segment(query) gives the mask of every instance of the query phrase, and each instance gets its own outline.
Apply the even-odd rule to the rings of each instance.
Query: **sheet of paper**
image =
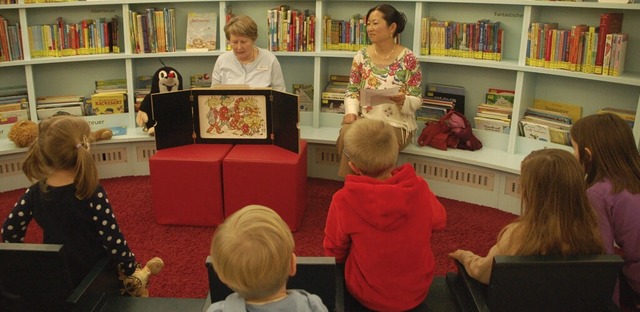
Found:
[[[393,88],[381,89],[361,89],[360,100],[362,106],[374,106],[382,104],[396,104],[388,96],[399,94],[399,87],[391,87]]]

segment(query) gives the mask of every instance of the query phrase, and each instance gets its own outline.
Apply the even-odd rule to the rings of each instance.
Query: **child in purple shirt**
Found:
[[[632,131],[628,123],[617,115],[608,113],[588,116],[577,121],[572,127],[570,134],[575,157],[580,161],[585,170],[588,188],[587,193],[590,203],[597,213],[603,240],[608,253],[615,253],[615,246],[620,248],[625,262],[620,278],[619,285],[614,294],[614,301],[627,311],[640,311],[640,157]]]

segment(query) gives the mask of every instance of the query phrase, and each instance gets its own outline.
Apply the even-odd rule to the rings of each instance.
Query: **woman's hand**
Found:
[[[353,122],[357,119],[357,116],[354,114],[345,114],[343,118],[342,124],[349,124]]]
[[[395,102],[399,107],[401,109],[405,101],[406,97],[407,96],[403,93],[398,93],[398,94],[390,96],[389,95],[389,99]]]

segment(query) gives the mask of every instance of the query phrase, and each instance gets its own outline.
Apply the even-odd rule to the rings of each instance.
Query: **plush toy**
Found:
[[[17,122],[13,124],[9,131],[8,136],[9,140],[13,142],[18,148],[26,147],[30,146],[36,139],[38,135],[38,126],[35,122],[28,120],[23,120]],[[113,135],[112,130],[104,128],[106,129],[100,129],[91,133],[90,139],[92,143],[93,142],[110,139]]]
[[[184,89],[183,88],[182,81],[182,77],[178,71],[171,67],[165,66],[156,71],[152,79],[152,83],[150,93],[145,96],[136,115],[136,122],[138,126],[143,127],[144,131],[148,132],[148,134],[153,136],[155,133],[154,128],[157,122],[151,118],[151,94],[158,93],[172,92]]]
[[[150,276],[154,276],[158,274],[164,266],[164,263],[160,257],[154,257],[148,261],[144,267],[138,267],[132,275],[126,276],[120,272],[120,278],[123,282],[122,294],[126,293],[134,297],[149,297],[148,287]]]

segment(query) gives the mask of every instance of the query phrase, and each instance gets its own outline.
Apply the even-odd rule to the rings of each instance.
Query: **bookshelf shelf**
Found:
[[[595,0],[579,2],[516,0],[389,0],[388,2],[407,15],[409,24],[401,35],[401,44],[413,50],[421,63],[423,71],[423,89],[428,82],[464,86],[466,99],[465,115],[471,121],[488,88],[516,90],[511,133],[500,134],[477,130],[476,134],[484,144],[484,149],[474,152],[453,150],[441,151],[427,147],[411,146],[402,153],[407,157],[425,157],[493,170],[498,173],[518,174],[521,159],[532,150],[548,147],[568,148],[560,145],[535,141],[517,136],[517,122],[535,98],[582,105],[584,115],[593,114],[600,108],[611,106],[640,111],[640,59],[632,56],[640,55],[640,3],[628,4],[599,3]],[[190,75],[210,71],[217,57],[225,51],[223,26],[225,8],[230,7],[235,15],[245,14],[253,17],[259,26],[258,46],[267,48],[267,10],[282,5],[314,11],[319,22],[326,14],[335,19],[347,19],[355,13],[363,14],[380,2],[371,0],[344,1],[340,0],[267,1],[251,0],[218,1],[214,0],[193,0],[176,2],[171,0],[106,0],[53,3],[0,5],[0,14],[14,22],[21,22],[23,43],[28,43],[27,26],[53,22],[58,15],[71,23],[87,18],[119,16],[120,53],[61,57],[31,58],[26,46],[24,60],[0,63],[3,74],[14,84],[27,84],[32,117],[35,115],[35,97],[46,95],[81,94],[88,96],[93,92],[93,80],[126,77],[128,94],[134,94],[138,76],[153,74],[161,65],[160,60],[179,70],[183,77],[183,87],[188,88]],[[580,23],[597,26],[599,14],[607,12],[624,12],[623,32],[629,33],[625,73],[618,77],[605,76],[529,66],[525,65],[528,26],[533,22],[551,21],[559,23],[559,29]],[[326,85],[330,74],[348,75],[354,52],[327,50],[322,47],[322,23],[317,22],[315,32],[315,50],[310,52],[274,52],[282,65],[287,89],[291,93],[293,83],[312,84],[315,91],[313,112],[300,112],[301,136],[311,143],[333,145],[343,115],[320,112],[320,94]],[[420,54],[420,20],[424,17],[433,17],[439,20],[472,21],[487,19],[500,22],[504,29],[503,59],[499,61],[480,60]],[[152,8],[176,8],[177,52],[134,54],[130,41],[128,11]],[[217,50],[206,52],[185,52],[186,14],[192,11],[212,11],[218,14]],[[153,139],[136,127],[132,112],[127,119],[128,133],[101,144],[153,143]],[[0,125],[0,158],[25,152],[14,147],[6,138],[8,127]],[[635,123],[634,134],[640,140],[640,123]],[[128,111],[133,112],[133,96],[129,96]]]

